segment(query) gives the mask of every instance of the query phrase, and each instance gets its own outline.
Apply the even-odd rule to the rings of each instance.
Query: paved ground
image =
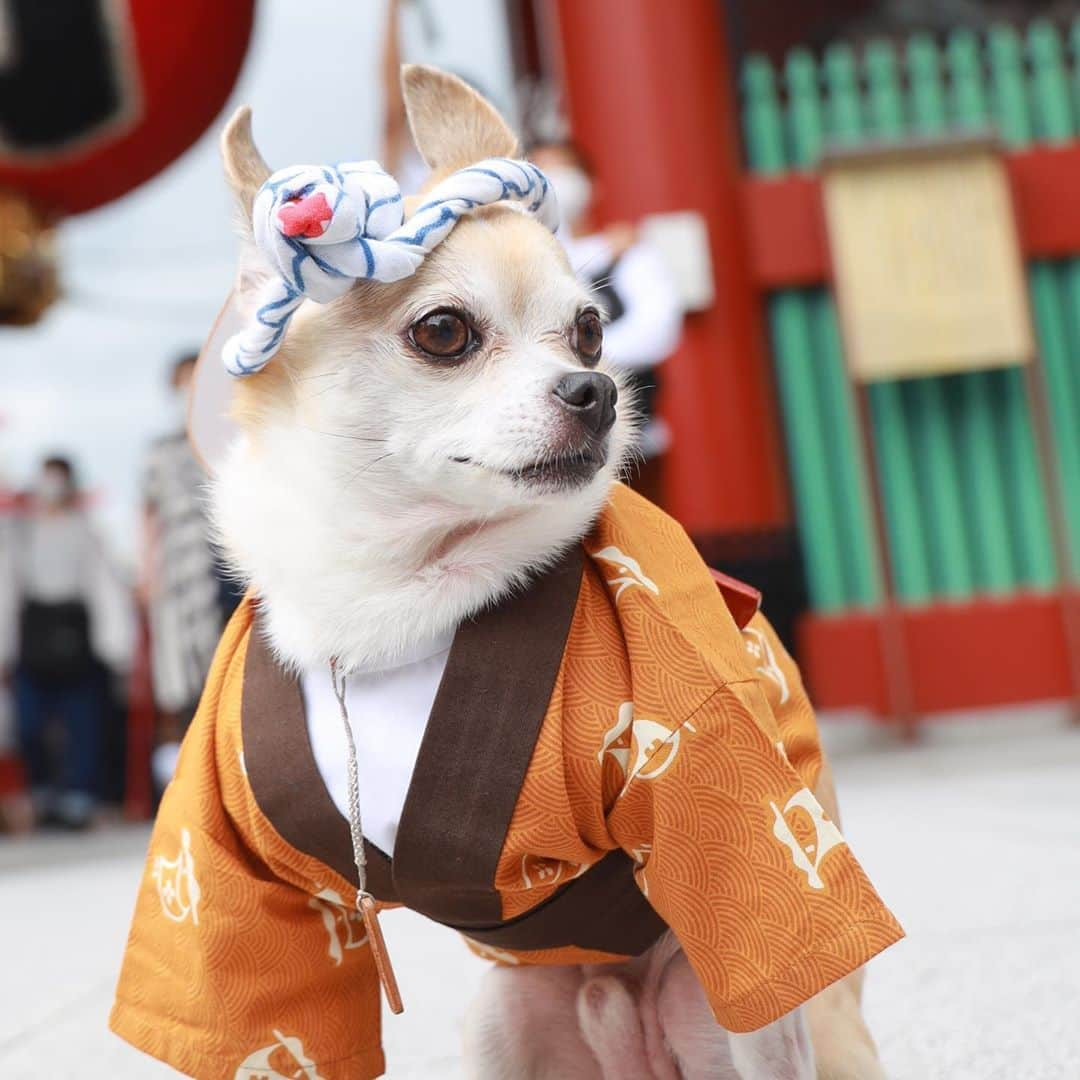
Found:
[[[867,1011],[893,1080],[1075,1080],[1080,1071],[1080,735],[1032,714],[1003,725],[963,726],[916,749],[884,746],[840,753],[836,763],[847,836],[909,932],[909,938],[873,963],[867,989]],[[178,1075],[129,1049],[105,1030],[105,1019],[146,840],[143,828],[115,827],[93,835],[0,842],[0,1075],[19,1080],[149,1080]],[[401,912],[384,919],[409,1011],[385,1024],[391,1080],[430,1080],[456,1077],[457,1028],[464,1002],[484,967],[452,935]]]

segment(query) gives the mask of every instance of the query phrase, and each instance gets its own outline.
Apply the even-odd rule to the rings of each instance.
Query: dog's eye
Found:
[[[438,310],[425,315],[411,327],[410,336],[413,343],[423,352],[435,358],[448,359],[460,357],[474,344],[475,336],[471,327],[461,315],[451,310]]]
[[[601,319],[595,311],[586,311],[579,316],[575,324],[573,345],[578,354],[586,363],[593,364],[599,361],[602,352],[603,336],[603,329]]]

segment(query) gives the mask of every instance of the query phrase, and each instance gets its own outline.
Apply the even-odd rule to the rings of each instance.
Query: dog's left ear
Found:
[[[436,68],[419,65],[404,65],[402,69],[403,97],[414,141],[424,160],[434,173],[440,176],[489,157],[515,157],[519,152],[518,138],[496,109],[482,96],[457,77]]]
[[[271,174],[271,170],[255,145],[252,132],[252,112],[249,106],[239,106],[222,131],[220,145],[226,177],[241,211],[250,220],[255,197],[260,187]]]
[[[239,235],[240,246],[235,294],[242,309],[249,307],[257,290],[270,274],[270,269],[256,247],[253,234],[252,211],[255,198],[261,186],[271,174],[271,170],[255,145],[252,132],[250,107],[240,106],[223,129],[220,145],[226,179],[233,194],[236,210],[236,229]]]

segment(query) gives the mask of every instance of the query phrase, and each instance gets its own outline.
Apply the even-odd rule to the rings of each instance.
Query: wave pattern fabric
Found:
[[[813,791],[824,764],[815,720],[796,668],[762,615],[738,626],[691,542],[673,520],[619,484],[587,540],[567,640],[489,886],[493,884],[504,921],[552,907],[543,902],[587,876],[610,852],[625,853],[635,864],[627,886],[640,891],[680,942],[720,1023],[734,1032],[756,1029],[787,1013],[903,936]],[[314,1075],[330,1080],[382,1075],[379,987],[373,960],[352,910],[356,887],[324,859],[287,842],[259,807],[246,769],[241,714],[250,676],[256,605],[248,599],[230,624],[155,827],[111,1021],[114,1030],[137,1046],[200,1078],[230,1080],[251,1075],[244,1063],[275,1054],[291,1068],[257,1075]],[[602,963],[626,957],[577,947],[519,950],[475,946],[475,951],[500,964]],[[488,643],[489,667],[498,670],[503,643]],[[397,971],[408,1007],[410,972]],[[290,801],[303,805],[306,793],[291,789]],[[422,812],[421,799],[403,817]]]

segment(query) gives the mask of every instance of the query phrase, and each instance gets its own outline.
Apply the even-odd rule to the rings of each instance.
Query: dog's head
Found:
[[[240,566],[261,590],[291,554],[266,550],[272,533],[295,535],[297,522],[277,519],[298,513],[323,539],[320,560],[381,533],[417,571],[451,556],[460,539],[475,549],[477,533],[518,521],[497,547],[512,577],[515,559],[536,564],[586,530],[603,503],[631,441],[628,403],[603,359],[600,311],[576,279],[557,239],[526,211],[497,203],[464,218],[412,276],[393,284],[361,282],[330,304],[302,303],[272,364],[237,384],[234,412],[246,436],[237,454],[244,467],[224,470],[218,512],[227,544]],[[517,139],[493,107],[462,82],[434,69],[409,67],[403,75],[404,96],[416,144],[432,171],[432,182],[484,158],[517,154]],[[222,136],[226,173],[239,205],[246,232],[236,297],[249,314],[269,272],[250,237],[251,205],[270,171],[252,142],[249,113],[236,115]],[[478,571],[491,582],[504,575],[489,564]],[[407,201],[406,217],[422,200]],[[249,488],[261,487],[257,506]]]
[[[413,276],[393,285],[364,282],[330,305],[303,304],[273,364],[237,388],[238,419],[250,433],[291,424],[308,433],[320,433],[318,460],[342,481],[341,497],[428,503],[472,517],[550,501],[587,497],[611,483],[627,445],[628,426],[613,376],[603,368],[601,319],[595,303],[575,279],[557,239],[525,212],[505,204],[483,209],[462,221]],[[436,179],[485,157],[515,155],[518,140],[493,108],[460,80],[432,69],[411,67],[404,74],[405,99],[417,145]],[[228,126],[223,141],[227,175],[245,211],[268,172],[254,147],[246,114]],[[241,303],[250,303],[266,271],[249,242],[240,279]]]

